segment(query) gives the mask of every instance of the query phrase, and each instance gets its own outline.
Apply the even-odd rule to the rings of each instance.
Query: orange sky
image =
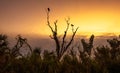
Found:
[[[44,35],[48,35],[50,34],[50,30],[47,25],[46,18],[46,8],[51,8],[50,19],[52,24],[56,19],[58,20],[59,32],[60,36],[62,34],[66,26],[65,18],[70,17],[70,22],[76,26],[76,27],[79,26],[78,35],[89,35],[93,34],[98,35],[106,34],[109,35],[107,33],[119,34],[120,30],[120,1],[118,0],[20,0],[0,0],[0,33],[4,33],[11,34],[9,33],[16,34],[31,34]],[[70,31],[71,33],[71,30]]]

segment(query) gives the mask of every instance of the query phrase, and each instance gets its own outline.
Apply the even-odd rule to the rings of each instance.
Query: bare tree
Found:
[[[27,43],[27,39],[26,38],[22,38],[19,34],[16,39],[17,39],[17,43],[16,44],[11,51],[12,56],[16,56],[15,57],[18,55],[22,56],[22,55],[19,51],[21,47],[22,49],[23,45],[26,45],[29,49],[32,54],[32,49],[30,45]]]
[[[55,41],[56,47],[56,52],[58,60],[62,59],[61,58],[70,46],[72,42],[74,39],[74,37],[79,27],[77,27],[74,31],[74,25],[69,23],[69,19],[70,21],[69,17],[68,20],[66,20],[67,25],[66,30],[65,30],[63,35],[62,38],[62,42],[60,42],[58,35],[57,29],[58,31],[57,23],[57,19],[54,23],[54,30],[53,28],[50,24],[49,18],[50,8],[48,8],[47,13],[47,25],[48,25],[52,32],[52,36],[50,36],[52,40],[53,39]],[[70,25],[71,25],[72,29],[72,35],[70,40],[67,44],[66,42],[66,38],[68,30]]]

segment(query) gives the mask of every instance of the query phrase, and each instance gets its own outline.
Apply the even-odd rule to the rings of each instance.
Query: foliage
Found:
[[[93,34],[90,38],[90,39],[89,43],[88,43],[84,41],[84,43],[81,41],[83,43],[83,47],[85,44],[92,45],[92,47],[90,48],[83,48],[84,51],[80,51],[80,48],[78,48],[79,53],[80,53],[79,57],[76,56],[78,55],[74,52],[74,48],[70,50],[71,51],[62,57],[64,58],[60,61],[58,61],[56,54],[54,51],[50,52],[51,51],[43,50],[39,48],[32,49],[34,50],[30,52],[32,53],[27,55],[29,56],[23,56],[17,53],[20,53],[19,50],[16,52],[18,55],[13,56],[12,50],[13,51],[15,49],[14,47],[12,48],[9,47],[8,44],[9,43],[6,35],[2,35],[1,33],[0,38],[0,73],[119,73],[120,71],[120,47],[117,42],[120,40],[113,38],[114,39],[109,39],[107,40],[110,46],[111,47],[105,46],[103,46],[95,48],[94,53],[94,58],[91,58],[90,54],[87,53],[89,52],[85,50],[87,49],[91,49],[93,48]],[[24,45],[28,42],[26,40],[26,43],[22,43],[22,45]],[[18,47],[17,47],[15,48],[17,49],[21,49]],[[19,56],[21,56],[22,57],[16,58]],[[117,47],[112,47],[112,46],[116,46]],[[15,44],[15,46],[19,46],[17,45]],[[92,50],[90,50],[91,53]],[[91,39],[92,37],[92,41]],[[92,43],[90,43],[91,41]],[[41,52],[43,51],[43,53]],[[18,43],[18,40],[17,41]],[[20,44],[19,45],[20,47]]]

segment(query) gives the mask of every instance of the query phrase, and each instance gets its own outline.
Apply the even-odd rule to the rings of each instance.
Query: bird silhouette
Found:
[[[72,27],[75,25],[71,24]]]
[[[50,8],[46,8],[48,9],[49,12],[50,10]]]

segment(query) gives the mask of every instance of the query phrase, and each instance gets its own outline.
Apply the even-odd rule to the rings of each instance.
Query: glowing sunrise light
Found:
[[[47,27],[46,16],[46,8],[51,8],[50,17],[50,21],[53,28],[54,26],[54,21],[57,20],[58,20],[58,24],[57,22],[58,28],[58,33],[59,35],[64,34],[64,30],[66,29],[66,25],[65,18],[70,17],[70,23],[75,25],[75,28],[79,26],[79,30],[77,31],[77,35],[86,35],[90,36],[91,34],[98,35],[98,36],[103,34],[104,33],[110,33],[119,34],[120,30],[120,2],[116,0],[107,0],[103,1],[99,0],[76,0],[78,1],[70,0],[43,0],[45,1],[39,0],[41,1],[32,1],[26,2],[20,1],[22,2],[16,1],[12,2],[8,1],[1,1],[0,4],[0,17],[0,33],[9,33],[20,34],[18,33],[27,34],[31,34],[31,35],[35,34],[39,35],[43,35],[47,36],[51,34],[51,32],[48,26]],[[68,33],[69,34],[71,34],[71,27]]]

